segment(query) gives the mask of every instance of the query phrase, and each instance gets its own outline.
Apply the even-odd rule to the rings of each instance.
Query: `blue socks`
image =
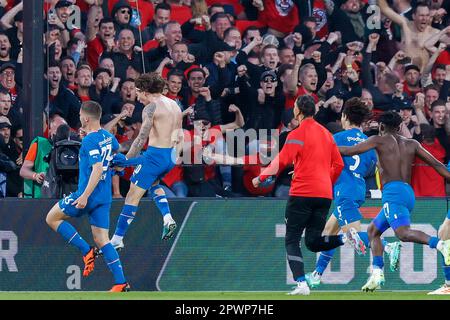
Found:
[[[125,234],[129,226],[135,217],[135,214],[137,210],[137,206],[136,206],[125,204],[120,215],[118,219],[117,226],[115,231],[115,235],[123,237]]]
[[[117,252],[114,248],[111,243],[109,243],[104,246],[100,249],[103,253],[104,259],[108,267],[112,273],[115,281],[115,284],[122,284],[126,282],[123,271],[122,265]]]
[[[76,247],[82,252],[83,256],[87,254],[89,252],[90,248],[89,244],[83,239],[72,225],[66,221],[63,221],[59,226],[56,231],[70,244]]]
[[[162,187],[159,185],[155,185],[157,186],[154,186],[149,190],[157,207],[163,216],[170,214],[170,210],[168,201],[166,196],[165,193],[162,195],[157,195],[154,191]]]
[[[373,268],[376,268],[383,269],[384,265],[383,256],[374,256],[373,259],[373,263],[372,261]]]
[[[366,248],[370,248],[370,243],[369,238],[367,232],[358,232],[358,234],[360,238],[364,243],[366,247]]]
[[[295,280],[298,282],[302,282],[306,280],[305,276],[300,276],[302,277],[299,277]]]
[[[439,241],[439,238],[437,237],[430,237],[429,243],[428,244],[430,248],[435,249],[436,249],[437,245]]]
[[[335,250],[336,249],[334,249],[330,250],[321,252],[315,268],[316,272],[320,274],[320,275],[323,274],[328,265],[333,257]]]

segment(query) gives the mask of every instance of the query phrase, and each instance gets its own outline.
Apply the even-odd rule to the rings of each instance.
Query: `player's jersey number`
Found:
[[[113,159],[112,154],[112,144],[108,144],[100,148],[102,153],[101,153],[103,168],[102,180],[104,180],[106,177],[106,173],[108,170],[110,161]]]
[[[351,171],[355,171],[358,167],[360,164],[360,157],[359,155],[355,155],[351,157],[355,160],[355,163],[353,165],[349,166],[349,168]]]

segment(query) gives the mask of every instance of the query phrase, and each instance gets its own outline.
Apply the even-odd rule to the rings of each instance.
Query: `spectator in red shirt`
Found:
[[[89,64],[93,70],[97,69],[99,61],[99,57],[103,54],[104,51],[111,52],[115,45],[114,40],[116,32],[113,20],[110,18],[103,18],[99,24],[99,28],[98,35],[92,32],[88,32],[87,41],[87,60]],[[94,26],[89,26],[88,24],[88,28],[94,28]]]
[[[431,167],[417,157],[416,157],[413,168],[411,182],[416,197],[446,197],[445,183],[445,179],[440,175]],[[441,145],[436,137],[434,127],[430,125],[422,124],[421,129],[423,140],[421,144],[425,150],[426,150],[443,164],[446,156],[445,150]]]
[[[172,10],[171,13],[171,19],[180,23],[181,24],[183,24],[188,21],[192,18],[191,8],[187,5],[184,4],[182,0],[167,0],[166,2],[170,5]]]

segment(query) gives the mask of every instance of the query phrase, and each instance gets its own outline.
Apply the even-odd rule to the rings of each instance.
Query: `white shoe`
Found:
[[[428,295],[450,295],[450,285],[444,284],[443,286],[434,291],[428,293]]]
[[[354,248],[358,255],[365,255],[366,253],[366,247],[364,243],[359,236],[358,231],[354,228],[349,228],[349,229],[346,234],[347,235],[347,239]]]
[[[119,251],[123,249],[124,248],[124,244],[122,239],[120,242],[116,243],[111,242],[111,243],[116,250]]]
[[[307,284],[306,281],[301,281],[303,282],[298,282],[296,287],[293,288],[295,289],[290,292],[286,294],[288,295],[309,295],[310,293],[310,289]]]
[[[177,227],[176,222],[171,218],[164,223],[163,228],[162,236],[162,240],[167,240],[173,237],[175,230]]]
[[[372,273],[365,285],[362,287],[362,291],[367,292],[372,292],[378,289],[381,289],[381,286],[384,285],[385,281],[384,274],[383,270],[376,268],[377,269],[373,269]]]
[[[442,246],[438,249],[442,254],[444,257],[445,265],[450,265],[450,239],[443,241],[443,242]]]

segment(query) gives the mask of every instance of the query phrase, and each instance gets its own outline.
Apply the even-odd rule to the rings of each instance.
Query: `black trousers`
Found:
[[[307,248],[313,252],[317,252],[330,250],[342,245],[341,236],[321,236],[326,222],[326,218],[331,205],[331,200],[324,198],[315,198],[290,196],[285,210],[286,227],[285,244],[289,265],[295,281],[304,276],[304,265],[300,245],[302,233],[305,229],[305,243]]]

